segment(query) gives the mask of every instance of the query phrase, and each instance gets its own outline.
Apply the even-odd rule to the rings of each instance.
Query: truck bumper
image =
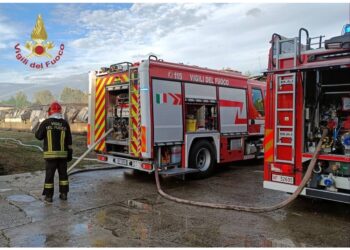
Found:
[[[134,169],[147,172],[153,172],[153,166],[151,162],[138,160],[125,157],[123,157],[112,155],[99,154],[98,157],[98,161],[103,163],[107,163],[110,164],[127,168]]]
[[[308,188],[306,188],[306,196],[318,198],[328,200],[340,202],[348,204],[350,204],[350,193],[345,193],[335,192],[324,190]]]
[[[350,194],[346,193],[336,192],[318,189],[310,188],[305,187],[301,193],[301,195],[309,197],[317,198],[321,199],[334,201],[343,203],[350,204]],[[297,188],[297,186],[286,184],[269,181],[264,181],[263,185],[265,189],[270,189],[280,191],[291,193],[293,193]]]

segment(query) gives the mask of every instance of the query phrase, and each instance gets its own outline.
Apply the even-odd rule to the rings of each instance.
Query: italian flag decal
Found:
[[[159,104],[167,103],[167,94],[165,93],[159,93],[157,94],[156,95],[156,103]]]

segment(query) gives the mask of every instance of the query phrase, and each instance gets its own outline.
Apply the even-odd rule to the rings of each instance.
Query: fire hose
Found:
[[[69,167],[67,171],[68,173],[80,163],[80,161],[84,159],[87,155],[88,154],[93,150],[94,150],[96,145],[97,145],[107,136],[115,129],[111,128],[100,137],[94,144],[90,146],[90,148],[81,155],[72,165],[72,166]]]
[[[245,206],[226,204],[220,204],[210,203],[195,201],[188,200],[172,196],[164,192],[161,188],[159,179],[158,168],[155,168],[155,176],[157,188],[158,193],[163,197],[170,200],[180,203],[189,205],[193,205],[203,207],[213,208],[220,209],[233,210],[249,212],[257,213],[270,212],[281,208],[286,206],[296,199],[302,191],[310,179],[312,175],[313,170],[316,164],[317,158],[321,149],[323,139],[324,139],[328,132],[328,130],[324,128],[322,136],[318,143],[317,147],[309,164],[306,172],[300,184],[294,193],[285,200],[275,205],[266,207],[255,207]]]
[[[37,145],[30,144],[26,144],[19,140],[14,138],[4,137],[5,138],[0,138],[0,140],[9,141],[11,141],[17,143],[19,145],[26,147],[30,147],[35,148],[42,152],[43,152],[43,148]],[[89,158],[84,158],[84,160],[93,161],[97,161],[97,159]],[[73,157],[73,159],[78,159],[78,157]]]
[[[75,168],[87,155],[88,154],[106,137],[115,129],[113,128],[111,128],[111,129],[104,133],[94,144],[90,146],[90,148],[86,151],[68,168],[67,173],[68,171],[68,176],[74,175],[79,173],[97,171],[110,170],[114,169],[118,169],[120,168],[119,166],[113,167],[98,168],[86,169],[82,169],[71,172],[73,168]]]
[[[279,203],[272,206],[262,207],[241,206],[239,205],[227,204],[211,203],[195,201],[188,200],[172,196],[164,192],[161,188],[159,177],[158,167],[155,167],[155,179],[158,193],[163,197],[169,200],[179,203],[190,205],[219,209],[233,210],[249,212],[258,213],[269,212],[277,210],[286,206],[296,199],[300,194],[310,179],[313,171],[315,167],[318,156],[321,149],[323,139],[327,136],[328,130],[324,128],[322,136],[318,143],[317,147],[309,164],[306,172],[300,184],[291,196],[290,196],[285,200]],[[68,170],[69,176],[77,173],[84,172],[102,170],[107,170],[119,168],[120,167],[113,167],[93,169],[86,169],[80,170],[73,172],[70,171],[79,164],[86,156],[89,153],[108,135],[113,131],[113,127],[100,137],[85,153],[80,156]],[[29,144],[24,146],[30,146]]]
[[[105,170],[116,169],[121,167],[113,167],[99,168],[87,169],[83,169],[72,172],[70,171],[74,168],[84,159],[85,160],[92,160],[97,161],[97,159],[86,158],[87,154],[89,154],[95,147],[97,145],[108,135],[113,131],[113,128],[109,130],[104,134],[86,151],[79,157],[73,157],[73,159],[77,159],[73,164],[67,171],[69,174],[67,175],[72,175],[83,172],[96,171]],[[5,137],[7,138],[0,138],[0,140],[9,141],[11,141],[25,147],[32,147],[38,149],[39,151],[43,152],[43,150],[40,146],[31,144],[26,144],[21,141],[17,139],[11,138]]]
[[[79,157],[73,157],[73,159],[77,159],[73,164],[67,171],[69,172],[79,164],[83,159],[86,160],[90,160],[97,161],[97,159],[86,158],[86,157],[95,147],[97,145],[108,135],[113,131],[113,128],[109,130],[104,134],[86,151],[78,158]],[[11,138],[0,138],[0,140],[11,141],[12,141],[22,146],[27,147],[32,147],[37,149],[43,152],[43,149],[39,146],[30,144],[26,144],[21,141],[17,139]]]
[[[0,138],[0,140],[11,141],[12,141],[22,146],[27,147],[31,147],[36,148],[42,152],[43,152],[43,150],[40,146],[28,144],[24,144],[22,141],[12,138]]]

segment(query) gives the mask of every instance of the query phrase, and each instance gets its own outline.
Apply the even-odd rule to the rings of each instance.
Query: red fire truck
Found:
[[[342,35],[324,41],[324,36],[310,38],[308,30],[300,28],[298,37],[286,38],[276,34],[272,36],[267,75],[266,124],[264,147],[264,188],[279,190],[291,193],[295,191],[302,179],[319,140],[323,129],[327,128],[329,132],[322,145],[322,149],[311,179],[302,192],[303,195],[346,203],[350,203],[350,25],[346,25],[343,30]]]
[[[190,173],[199,177],[205,177],[211,174],[217,164],[247,159],[262,158],[262,140],[264,133],[264,107],[265,83],[250,79],[238,72],[230,70],[216,70],[166,62],[152,56],[138,63],[119,63],[95,72],[90,72],[89,114],[88,129],[88,145],[92,145],[96,141],[107,131],[114,127],[114,132],[109,135],[96,146],[99,161],[144,171],[153,172],[156,165],[160,170],[160,174],[171,176]]]

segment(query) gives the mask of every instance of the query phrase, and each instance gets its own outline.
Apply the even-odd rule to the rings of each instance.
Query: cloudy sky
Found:
[[[136,61],[147,58],[149,54],[155,54],[166,61],[176,62],[218,69],[229,67],[244,72],[250,71],[256,74],[266,69],[269,40],[272,33],[278,33],[290,37],[296,36],[300,27],[308,28],[311,36],[325,35],[329,37],[340,35],[342,27],[348,20],[349,5],[345,3],[329,4],[265,4],[242,4],[236,3],[224,4],[104,4],[0,4],[0,85],[6,83],[26,83],[45,84],[87,77],[87,72],[114,63],[124,61]],[[65,46],[63,55],[56,65],[43,70],[35,70],[17,61],[14,47],[17,43],[21,43],[21,52],[24,56],[31,53],[23,47],[25,43],[31,40],[30,36],[38,14],[42,14],[48,35],[48,41],[54,42],[55,46],[49,53],[56,56],[61,42]],[[32,58],[31,60],[48,60]]]

